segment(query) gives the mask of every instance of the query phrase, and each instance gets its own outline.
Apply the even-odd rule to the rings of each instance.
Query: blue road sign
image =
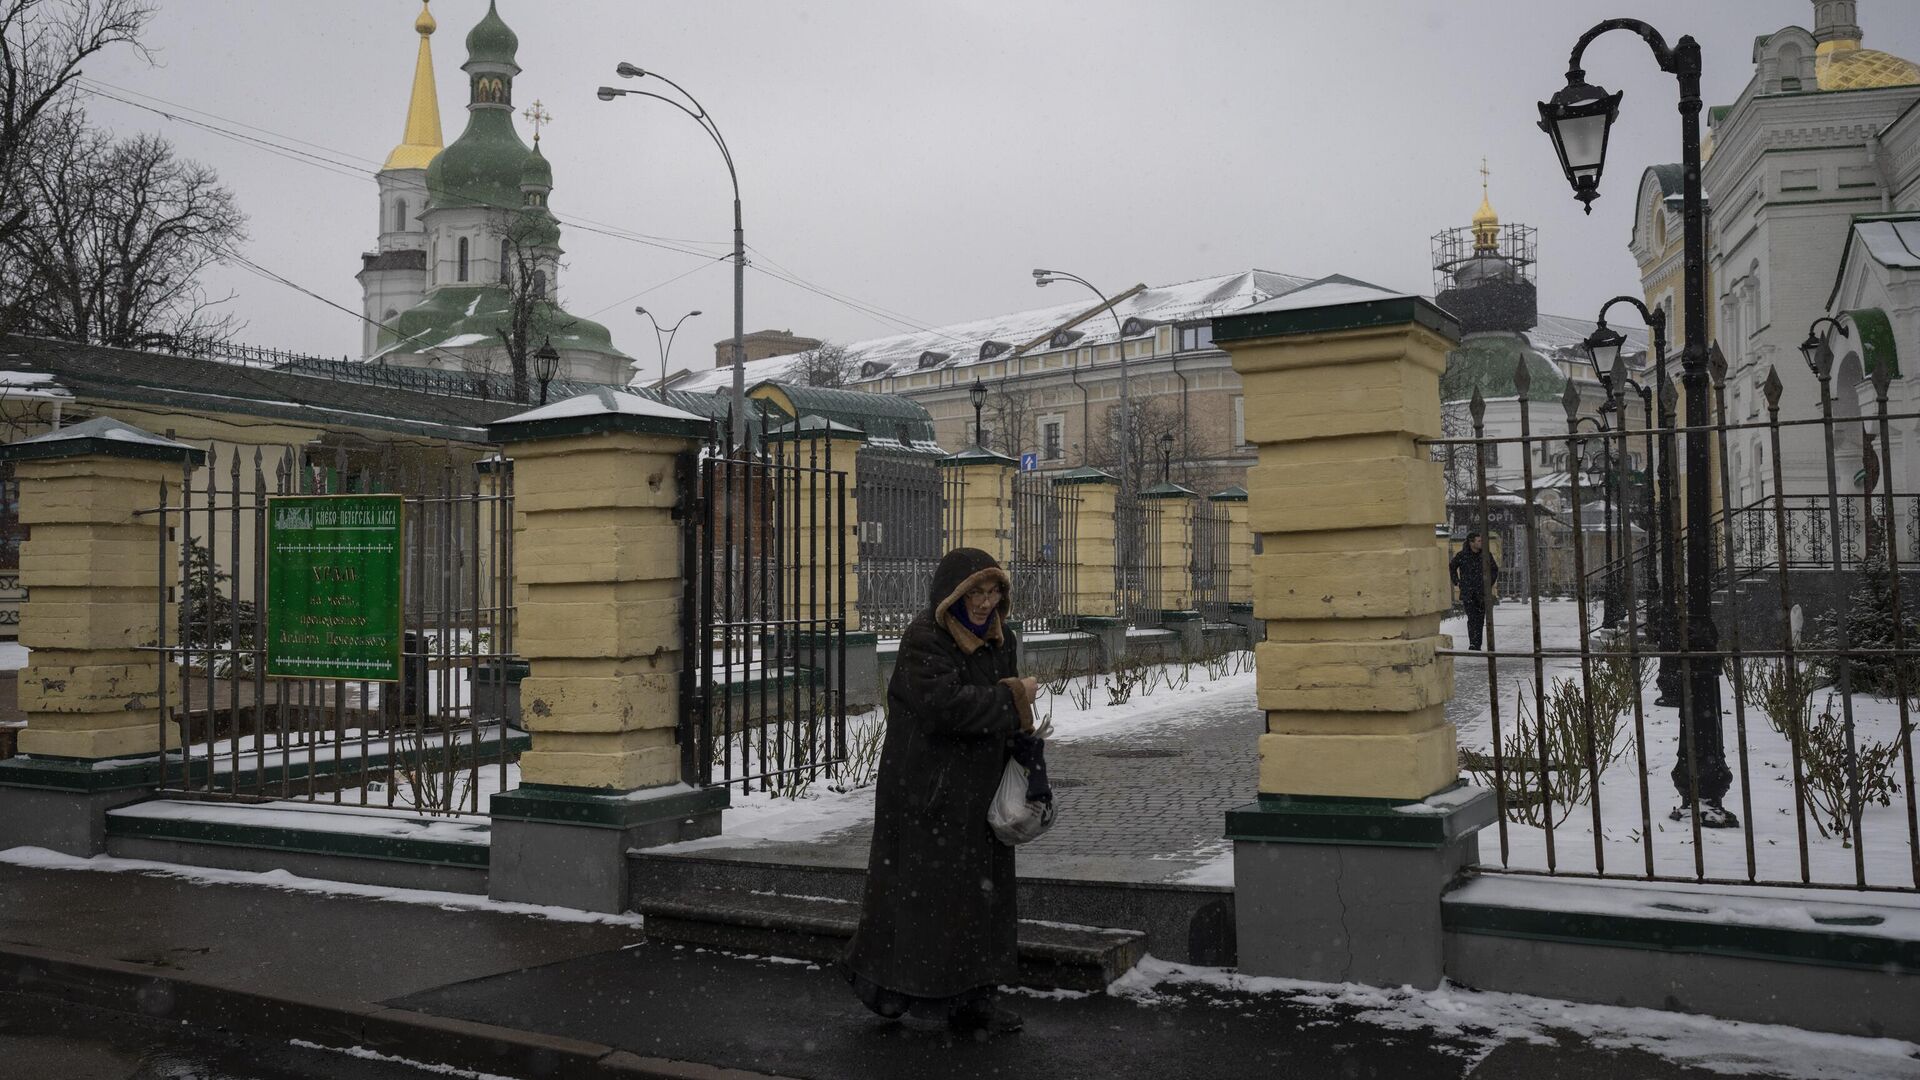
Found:
[[[1038,451],[1029,451],[1021,454],[1019,464],[1020,471],[1038,471]]]

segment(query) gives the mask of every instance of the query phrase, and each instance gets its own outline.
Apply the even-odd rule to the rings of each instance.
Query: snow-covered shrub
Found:
[[[1898,737],[1885,741],[1861,738],[1856,726],[1854,752],[1849,753],[1845,718],[1832,691],[1826,695],[1823,708],[1816,714],[1810,702],[1824,677],[1815,664],[1785,659],[1750,662],[1743,687],[1745,704],[1767,716],[1770,725],[1786,739],[1797,758],[1801,782],[1815,827],[1823,837],[1837,836],[1844,846],[1851,847],[1854,816],[1870,804],[1888,805],[1899,788],[1893,777],[1901,741]],[[1858,773],[1857,789],[1851,778]]]
[[[1480,784],[1500,791],[1510,820],[1539,827],[1563,824],[1576,808],[1592,800],[1607,768],[1628,752],[1627,721],[1645,677],[1646,663],[1623,655],[1601,655],[1591,661],[1591,676],[1584,690],[1578,677],[1554,679],[1544,696],[1544,713],[1536,719],[1528,705],[1529,694],[1524,686],[1516,695],[1516,723],[1502,735],[1500,770],[1495,770],[1491,755],[1463,754],[1463,762]]]

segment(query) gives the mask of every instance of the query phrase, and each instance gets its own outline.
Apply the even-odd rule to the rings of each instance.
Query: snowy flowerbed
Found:
[[[1697,851],[1690,822],[1669,820],[1668,814],[1680,801],[1670,776],[1678,757],[1679,710],[1657,704],[1650,672],[1640,695],[1645,735],[1645,761],[1635,743],[1632,711],[1626,711],[1620,734],[1621,755],[1600,779],[1598,846],[1591,799],[1583,799],[1552,827],[1550,855],[1548,829],[1508,819],[1503,836],[1497,826],[1481,833],[1482,863],[1529,869],[1640,875],[1651,871],[1658,876],[1748,879],[1750,844],[1753,878],[1792,883],[1802,880],[1791,745],[1766,716],[1750,706],[1736,712],[1733,680],[1722,678],[1724,744],[1735,783],[1724,804],[1742,818],[1742,829],[1703,829]],[[1901,789],[1888,805],[1869,804],[1863,813],[1859,848],[1837,835],[1822,836],[1812,807],[1806,808],[1807,878],[1816,883],[1851,885],[1861,871],[1870,886],[1912,887],[1914,883],[1904,773],[1896,762],[1893,777]],[[1456,657],[1456,701],[1468,700],[1478,711],[1456,718],[1460,745],[1467,753],[1491,757],[1494,719],[1486,688],[1496,685],[1502,740],[1512,738],[1516,716],[1532,727],[1540,710],[1535,688],[1582,675],[1579,658],[1500,659],[1491,681],[1483,658]],[[1852,708],[1860,745],[1898,738],[1898,707],[1893,701],[1856,693]],[[1539,639],[1544,648],[1578,648],[1578,610],[1572,601],[1542,602]],[[1532,650],[1535,630],[1528,605],[1516,602],[1497,605],[1492,611],[1502,651]],[[1443,623],[1458,645],[1466,640],[1464,618]],[[1814,706],[1824,708],[1825,690],[1814,693]]]

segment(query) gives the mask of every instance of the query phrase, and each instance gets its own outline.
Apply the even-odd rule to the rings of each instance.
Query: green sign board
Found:
[[[402,628],[403,501],[400,495],[341,495],[337,496],[281,496],[268,499],[267,554],[267,676],[397,681],[401,672]]]

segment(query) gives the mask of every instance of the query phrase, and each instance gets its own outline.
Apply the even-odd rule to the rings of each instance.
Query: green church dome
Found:
[[[553,186],[553,177],[551,165],[541,152],[537,138],[522,170],[519,183],[522,188],[538,188],[550,190]]]
[[[518,185],[531,151],[514,130],[509,111],[486,109],[471,112],[468,125],[462,136],[435,156],[427,170],[426,181],[430,205],[435,208],[479,205],[508,209],[520,206],[524,200]]]
[[[467,35],[466,44],[470,62],[481,61],[508,64],[515,64],[518,44],[517,36],[499,16],[495,3],[490,2],[487,14]]]

